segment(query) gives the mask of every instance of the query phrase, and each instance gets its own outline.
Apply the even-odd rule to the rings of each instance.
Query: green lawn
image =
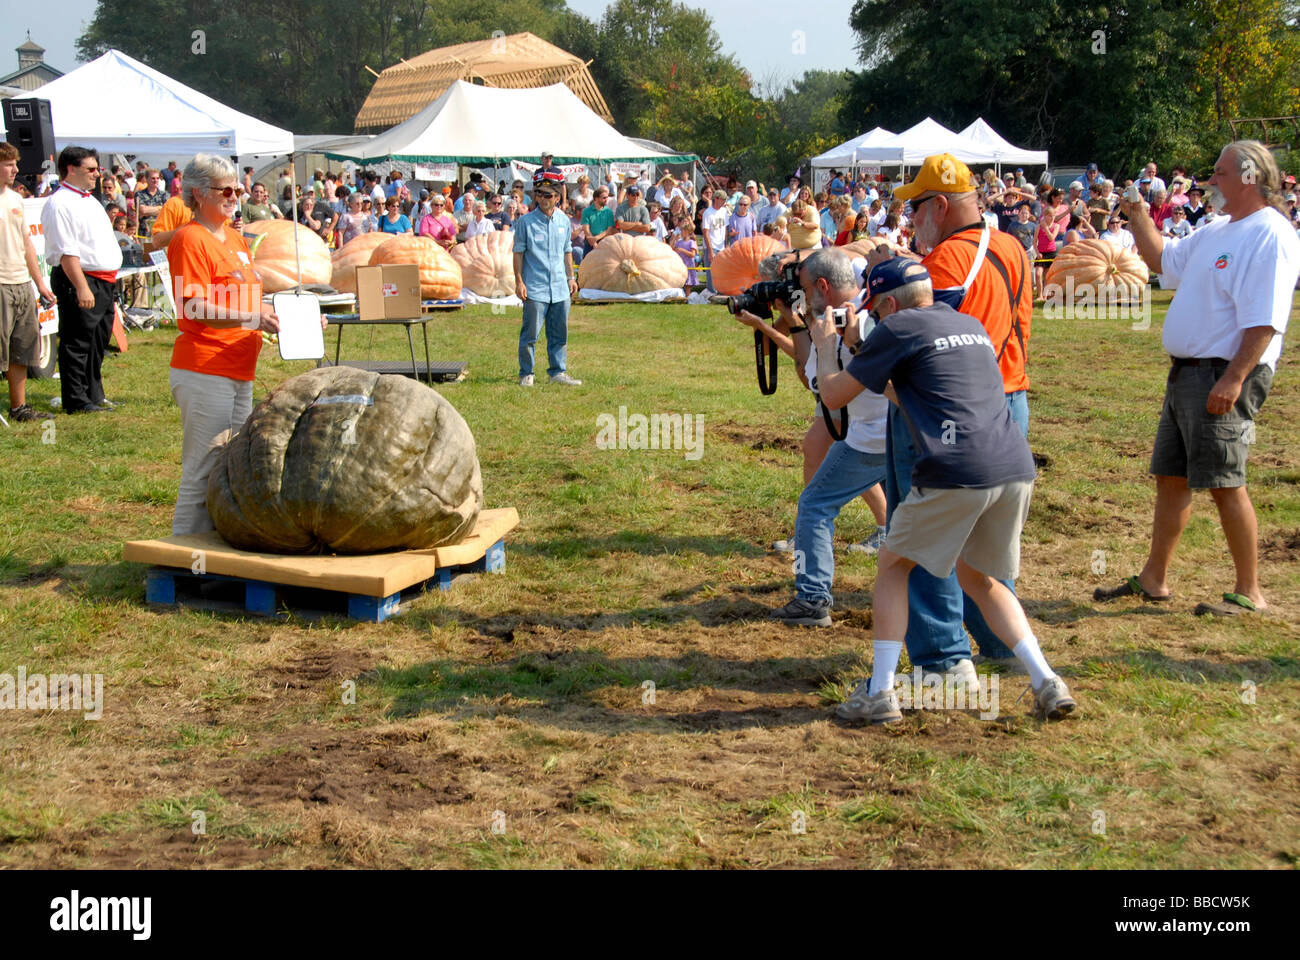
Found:
[[[807,632],[769,625],[765,614],[792,595],[790,564],[764,547],[791,532],[801,478],[799,444],[812,410],[787,361],[775,397],[758,394],[749,335],[718,306],[578,307],[571,318],[569,366],[582,388],[515,385],[518,318],[477,307],[439,319],[431,329],[437,358],[468,361],[468,379],[440,387],[476,433],[487,507],[516,506],[522,522],[507,544],[507,570],[419,598],[398,620],[378,625],[285,613],[275,620],[144,606],[144,567],[121,562],[123,540],[167,535],[179,472],[181,422],[166,387],[172,331],[139,335],[104,367],[108,395],[127,404],[118,412],[0,428],[0,671],[103,673],[106,701],[100,721],[63,711],[0,711],[0,866],[1024,866],[1206,868],[1294,866],[1300,855],[1299,665],[1300,581],[1300,394],[1289,344],[1258,425],[1249,478],[1260,521],[1262,577],[1274,614],[1225,622],[1193,618],[1190,608],[1231,588],[1231,566],[1209,498],[1200,496],[1177,558],[1173,605],[1093,604],[1092,589],[1136,571],[1144,557],[1154,493],[1145,472],[1166,370],[1159,333],[1167,298],[1157,293],[1153,329],[1133,332],[1128,321],[1036,319],[1031,340],[1031,446],[1046,457],[1025,535],[1021,594],[1048,657],[1076,691],[1080,714],[1051,726],[1030,719],[1024,682],[1004,676],[997,721],[951,711],[914,712],[890,730],[839,727],[831,706],[870,665],[872,558],[837,553],[835,627]],[[599,416],[627,411],[703,417],[703,450],[598,450]],[[345,356],[399,359],[406,350],[404,334],[348,330]],[[268,349],[259,367],[254,399],[309,364],[280,362]],[[858,502],[842,515],[840,547],[875,527]],[[58,382],[33,383],[32,404],[45,411]]]

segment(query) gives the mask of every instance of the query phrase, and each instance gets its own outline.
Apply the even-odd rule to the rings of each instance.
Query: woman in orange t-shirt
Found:
[[[262,290],[243,236],[227,224],[238,204],[236,169],[226,158],[217,155],[199,154],[186,166],[183,177],[185,203],[195,217],[176,232],[166,250],[176,295],[179,333],[173,350],[169,382],[183,419],[182,473],[172,530],[174,535],[199,533],[214,529],[206,508],[206,486],[222,446],[221,433],[240,429],[251,412],[254,373],[264,331],[277,332],[279,322],[271,306],[262,304]]]

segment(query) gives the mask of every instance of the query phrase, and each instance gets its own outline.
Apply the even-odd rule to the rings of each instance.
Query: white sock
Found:
[[[1014,654],[1027,669],[1029,673],[1032,685],[1036,690],[1047,680],[1056,676],[1046,661],[1041,651],[1036,637],[1031,632],[1017,643],[1013,649]]]
[[[891,689],[895,682],[895,673],[904,644],[900,641],[873,640],[873,670],[868,690],[868,695],[874,695],[882,690]]]

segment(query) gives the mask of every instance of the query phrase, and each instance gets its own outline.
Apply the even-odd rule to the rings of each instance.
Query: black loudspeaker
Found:
[[[27,177],[38,176],[47,170],[58,173],[54,164],[57,154],[52,126],[50,101],[42,99],[31,98],[27,99],[7,99],[2,101],[6,136],[7,141],[19,150],[19,175]],[[44,166],[49,159],[50,167]]]

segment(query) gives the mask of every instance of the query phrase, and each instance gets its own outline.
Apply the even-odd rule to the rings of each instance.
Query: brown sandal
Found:
[[[1173,594],[1158,596],[1151,594],[1143,588],[1136,576],[1130,576],[1128,579],[1115,588],[1108,589],[1099,587],[1094,592],[1094,600],[1103,602],[1130,596],[1140,596],[1144,601],[1160,603],[1170,602],[1173,598]]]

